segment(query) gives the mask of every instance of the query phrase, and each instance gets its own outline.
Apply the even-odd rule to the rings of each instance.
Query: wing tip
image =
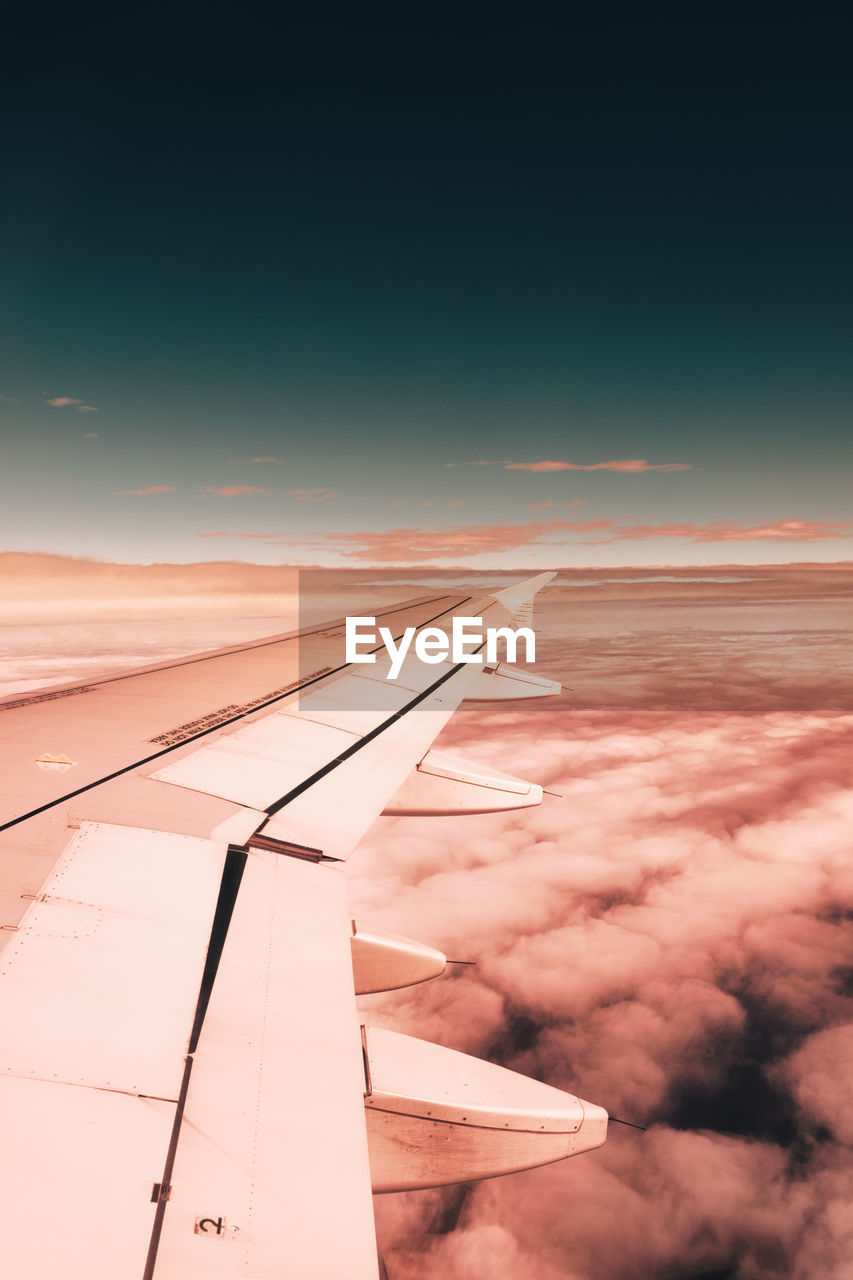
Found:
[[[544,572],[514,584],[497,592],[492,593],[495,599],[515,605],[522,603],[532,602],[535,595],[558,575],[558,569]]]

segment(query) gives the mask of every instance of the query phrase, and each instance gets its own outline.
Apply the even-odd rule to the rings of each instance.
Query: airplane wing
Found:
[[[602,1144],[608,1119],[602,1109],[486,1062],[360,1023],[354,995],[424,980],[442,972],[445,957],[431,948],[349,920],[343,865],[379,813],[475,813],[539,803],[541,788],[430,749],[461,700],[542,696],[560,686],[509,666],[406,659],[395,681],[382,654],[370,665],[344,661],[341,622],[115,675],[0,700],[3,776],[0,785],[0,987],[3,1258],[15,1280],[205,1280],[291,1276],[301,1280],[360,1280],[378,1276],[371,1193],[487,1177],[556,1159]],[[495,595],[444,594],[406,602],[377,617],[397,636],[464,616],[502,627],[526,609],[547,574]]]

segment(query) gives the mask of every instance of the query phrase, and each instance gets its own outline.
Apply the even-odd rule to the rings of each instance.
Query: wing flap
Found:
[[[263,811],[278,798],[354,743],[357,736],[344,730],[299,719],[285,712],[271,713],[261,721],[244,726],[183,758],[167,765],[151,775],[156,780],[203,792]]]
[[[163,1171],[227,848],[224,843],[87,822],[71,838],[56,867],[0,959],[0,1042],[3,1046],[0,1085],[0,1130],[3,1136],[0,1195],[3,1206],[3,1259],[9,1275],[41,1280],[49,1276],[109,1275],[112,1280],[140,1280],[156,1213],[151,1193]]]
[[[349,919],[342,868],[250,850],[194,1062],[154,1276],[207,1280],[251,1275],[254,1280],[291,1275],[302,1280],[376,1280],[377,1270],[363,1104],[365,1085],[361,1039],[354,1003]],[[223,1226],[197,1231],[199,1219]]]
[[[262,829],[266,837],[322,849],[327,857],[344,860],[428,749],[457,706],[467,685],[452,676],[465,673],[443,662],[439,668],[407,662],[402,673],[407,685],[385,684],[350,674],[328,686],[322,700],[305,699],[307,714],[294,705],[241,728],[151,774],[158,781],[186,787],[266,811],[272,816]],[[359,731],[340,727],[345,722]]]
[[[154,1219],[153,1184],[160,1178],[176,1107],[170,1102],[38,1080],[11,1079],[1,1080],[3,1159],[0,1163],[0,1201],[3,1207],[3,1273],[18,1280],[47,1280],[54,1277],[141,1280]]]
[[[227,847],[224,843],[137,829],[86,823],[73,836],[38,899],[31,906],[0,960],[0,1060],[4,1074],[176,1099]]]
[[[452,715],[459,698],[448,693],[431,695],[414,713],[394,722],[378,736],[364,742],[356,752],[315,780],[311,786],[290,798],[275,811],[263,829],[263,835],[280,840],[320,847],[326,856],[341,860],[347,858]]]

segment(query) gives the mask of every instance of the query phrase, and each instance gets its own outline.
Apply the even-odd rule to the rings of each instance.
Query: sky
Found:
[[[469,565],[480,568],[822,563],[853,559],[853,515],[849,504],[851,260],[849,20],[802,14],[766,22],[722,14],[521,16],[347,15],[323,24],[210,6],[202,17],[181,6],[126,13],[95,4],[83,12],[11,19],[1,93],[10,128],[2,146],[0,419],[3,443],[3,548],[135,564],[243,561],[269,565]]]

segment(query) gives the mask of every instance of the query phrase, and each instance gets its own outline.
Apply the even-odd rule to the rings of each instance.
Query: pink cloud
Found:
[[[683,538],[703,543],[734,541],[770,540],[809,541],[845,536],[853,526],[853,521],[822,521],[783,520],[767,525],[742,527],[732,522],[712,522],[704,526],[691,523],[614,527],[613,534],[604,541],[627,541],[666,538]]]
[[[99,438],[99,433],[95,432],[90,432],[88,433],[83,433],[81,438],[88,439]]]
[[[853,1024],[823,1029],[810,1036],[777,1070],[777,1075],[790,1087],[805,1118],[814,1126],[824,1126],[848,1147],[853,1147],[853,1110],[848,1083],[853,1073]],[[808,956],[803,956],[803,963],[808,965]]]
[[[613,1125],[601,1151],[512,1178],[377,1202],[378,1233],[390,1274],[416,1274],[426,1280],[470,1280],[491,1275],[624,1280],[624,1276],[696,1275],[719,1271],[779,1276],[844,1275],[853,1241],[853,1124],[845,1084],[853,1067],[850,1005],[843,988],[853,941],[853,883],[846,854],[851,811],[846,757],[853,741],[853,717],[719,714],[579,713],[568,708],[534,714],[461,712],[447,729],[442,745],[539,781],[567,798],[524,813],[458,821],[384,820],[363,844],[351,889],[353,914],[477,962],[430,986],[371,999],[366,1019],[496,1061],[607,1106],[613,1114],[651,1126],[645,1135]],[[568,676],[577,655],[567,652],[552,672]]]
[[[132,490],[125,490],[117,491],[120,495],[139,496],[146,496],[163,493],[173,493],[178,491],[175,487],[162,485],[153,485],[148,487]]]
[[[680,538],[703,543],[768,539],[802,542],[840,537],[853,526],[853,522],[783,521],[773,525],[741,528],[733,523],[714,523],[704,526],[690,524],[620,527],[612,519],[582,521],[556,520],[532,522],[521,525],[496,524],[455,528],[446,526],[431,530],[409,529],[328,535],[328,541],[344,548],[352,544],[360,544],[344,553],[359,558],[393,561],[444,556],[451,554],[469,555],[502,551],[552,541],[556,535],[596,535],[580,539],[589,545],[659,538]]]
[[[281,541],[288,535],[280,531],[260,532],[224,531],[209,531],[197,533],[196,536],[203,538],[212,538],[227,537],[276,541]]]
[[[552,501],[527,504],[527,510],[545,510],[554,508],[569,509],[578,507],[582,505],[586,505],[586,500],[577,499],[572,501]]]
[[[490,524],[461,527],[442,526],[435,529],[401,528],[378,532],[369,531],[326,535],[326,541],[342,550],[343,554],[359,559],[393,562],[452,556],[464,556],[503,551],[544,542],[553,534],[563,532],[592,531],[609,528],[612,522],[606,520],[582,522],[554,521],[533,522],[523,525]]]
[[[635,473],[653,471],[671,472],[692,469],[691,465],[682,463],[652,464],[643,459],[606,461],[588,465],[549,460],[531,463],[505,463],[506,470],[525,470],[535,472],[549,472],[569,470],[584,471],[606,470]]]
[[[79,400],[66,396],[58,396],[46,400],[46,404],[52,407],[61,408],[75,406],[77,412],[82,413],[99,412],[96,407],[86,404]]]
[[[444,464],[448,466],[500,466],[507,470],[519,470],[532,472],[593,471],[605,470],[635,473],[653,471],[671,472],[692,469],[692,465],[683,463],[651,464],[644,459],[621,460],[605,461],[592,464],[579,464],[566,461],[546,460],[531,462],[516,462],[503,460],[491,461],[477,461]]]
[[[316,488],[306,489],[298,488],[288,491],[287,495],[295,498],[300,501],[309,502],[313,502],[331,500],[337,495],[325,488]]]
[[[678,539],[701,543],[764,540],[785,540],[796,543],[841,537],[853,526],[853,522],[781,521],[773,525],[742,528],[733,523],[715,522],[707,525],[681,524],[619,526],[611,517],[592,520],[540,520],[517,525],[500,523],[465,526],[440,526],[430,529],[412,527],[327,534],[319,537],[319,541],[353,559],[386,563],[425,562],[450,556],[461,557],[500,552],[536,545],[553,545],[555,549],[569,547],[575,538],[583,545],[596,546],[619,542]],[[318,544],[318,535],[296,537],[284,531],[263,533],[205,533],[197,536],[228,536],[263,539],[285,546],[296,547]],[[583,503],[576,501],[552,506],[574,507]]]
[[[272,457],[256,457],[251,460],[254,463],[266,463],[270,464],[283,462],[283,459]]]
[[[244,485],[232,485],[230,486],[208,486],[201,491],[204,495],[215,498],[227,498],[240,496],[261,495],[269,495],[269,489]]]
[[[445,467],[450,468],[461,466],[478,466],[482,467],[498,465],[506,465],[506,463],[487,460],[470,460],[462,462],[450,462],[445,464]]]
[[[448,508],[458,507],[464,504],[464,500],[457,500],[453,501],[444,503],[444,506]]]
[[[452,555],[473,555],[488,551],[500,551],[541,542],[554,532],[608,529],[612,522],[606,520],[582,522],[550,521],[535,522],[524,525],[485,525],[462,527],[445,526],[430,530],[415,528],[400,528],[384,531],[371,531],[326,534],[322,540],[325,544],[339,549],[346,555],[358,559],[397,562],[420,558],[425,560]],[[301,546],[308,542],[316,542],[317,538],[295,537],[286,533],[211,532],[197,535],[206,537],[227,536],[264,539],[288,546]]]

